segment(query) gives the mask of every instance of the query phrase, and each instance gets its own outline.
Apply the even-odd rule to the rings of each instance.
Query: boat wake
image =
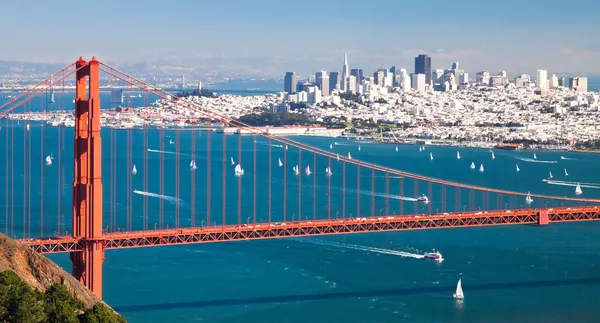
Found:
[[[558,161],[553,161],[547,160],[549,161],[543,160],[533,159],[525,157],[513,157],[516,159],[526,162],[541,163],[552,164],[556,164],[557,162]]]
[[[168,151],[159,150],[151,149],[147,149],[148,152],[158,153],[165,154],[176,155],[185,156],[188,154],[172,152]]]
[[[341,248],[374,253],[391,255],[403,257],[419,259],[423,259],[425,255],[395,250],[357,245],[355,245],[341,242],[337,242],[322,240],[307,238],[303,239],[294,239],[297,241],[303,242],[336,248]]]
[[[148,192],[144,191],[134,190],[133,193],[140,195],[158,198],[165,200],[172,203],[173,204],[182,204],[184,200],[175,197]]]
[[[579,186],[585,188],[600,189],[600,183],[594,183],[574,182],[567,181],[551,180],[545,179],[541,181],[543,181],[551,185],[568,186],[572,187],[576,187],[579,183]]]
[[[560,156],[560,159],[563,160],[578,160],[575,158],[570,158],[562,156]]]

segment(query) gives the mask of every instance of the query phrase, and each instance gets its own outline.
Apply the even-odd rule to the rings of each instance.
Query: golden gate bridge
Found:
[[[433,178],[371,163],[284,137],[266,133],[261,129],[247,125],[212,108],[179,98],[164,90],[124,73],[93,58],[89,61],[80,59],[0,106],[0,117],[4,117],[4,193],[4,233],[18,239],[40,253],[69,253],[72,264],[72,274],[98,296],[102,297],[102,265],[106,250],[113,249],[290,237],[392,231],[522,224],[543,225],[553,222],[599,220],[598,199],[530,194],[470,185]],[[152,129],[146,119],[143,129],[110,130],[102,135],[99,80],[101,72],[145,93],[144,102],[148,106],[148,94],[153,95],[209,122],[237,128],[237,165],[242,165],[242,132],[250,134],[254,143],[243,147],[250,150],[250,161],[243,162],[253,166],[243,176],[234,176],[237,202],[232,211],[227,174],[232,170],[228,158],[228,135],[222,134],[220,146],[214,143],[217,136],[207,130],[205,143],[201,143],[192,129],[190,147],[180,145],[180,129],[176,128],[173,154],[175,174],[165,173],[165,129]],[[31,102],[74,76],[76,81],[74,106],[73,173],[72,186],[66,179],[65,171],[67,142],[64,127],[58,128],[58,137],[50,143],[42,131],[40,142],[32,142],[29,126],[18,128],[9,114],[32,112]],[[165,184],[174,185],[176,201],[181,201],[183,179],[189,180],[189,213],[183,214],[178,202],[170,210],[162,198],[155,208],[149,202],[149,196],[165,196]],[[141,172],[144,190],[142,207],[133,204],[134,182],[134,147],[143,149]],[[160,143],[159,172],[149,169],[149,139],[157,132]],[[43,157],[50,144],[58,153],[47,157],[57,162],[55,168],[32,164],[31,157],[38,153]],[[331,169],[334,164],[341,170],[338,174],[327,173],[326,185],[317,184],[317,167]],[[287,171],[291,164],[302,170],[304,165],[311,165],[316,172],[310,176]],[[61,208],[61,198],[69,197],[65,189],[69,184],[72,188],[72,210]],[[268,157],[267,170],[257,168],[257,151]],[[421,190],[426,190],[428,201],[438,201],[424,204],[418,199]],[[267,152],[257,149],[257,138],[264,138]],[[119,207],[117,192],[125,192],[125,206]],[[194,171],[181,175],[190,160],[194,162]],[[70,103],[58,96],[60,109],[67,110]],[[205,158],[204,169],[195,167],[195,158]],[[153,182],[160,182],[159,193],[149,193]],[[367,205],[361,205],[361,195],[371,195]],[[195,187],[205,187],[205,195],[199,198]],[[274,177],[283,177],[282,185],[274,186]],[[55,203],[45,203],[44,195],[56,198]],[[376,192],[376,179],[379,187],[385,186],[385,194]],[[104,153],[110,156],[108,165],[102,165]],[[51,171],[57,183],[45,180]],[[313,191],[302,189],[303,178]],[[22,182],[18,179],[19,167],[23,167]],[[109,141],[103,148],[103,141],[108,133]],[[534,204],[525,202],[528,196],[534,199]],[[126,188],[117,183],[125,178]],[[203,145],[201,152],[196,152],[198,143]],[[361,184],[361,176],[371,180]],[[257,178],[262,179],[257,188]],[[107,176],[109,185],[104,187]]]

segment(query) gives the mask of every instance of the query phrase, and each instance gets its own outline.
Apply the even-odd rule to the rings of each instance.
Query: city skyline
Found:
[[[409,15],[420,6],[416,3],[385,2],[385,10],[380,6],[355,6],[343,1],[288,3],[265,1],[257,4],[234,0],[210,2],[180,1],[177,6],[167,6],[158,1],[117,2],[110,0],[101,6],[86,7],[75,1],[36,4],[37,9],[31,12],[25,3],[11,2],[3,5],[3,11],[8,13],[0,23],[0,28],[13,31],[18,26],[17,37],[6,37],[0,60],[51,63],[68,63],[80,56],[93,56],[116,65],[139,64],[180,67],[211,68],[218,70],[240,70],[276,76],[293,69],[300,75],[311,74],[318,70],[339,70],[339,58],[347,51],[351,66],[361,66],[366,72],[384,66],[410,67],[415,56],[423,52],[434,58],[432,68],[443,68],[455,61],[464,61],[470,72],[486,69],[492,71],[503,69],[513,73],[532,73],[541,68],[561,73],[600,73],[600,43],[592,41],[600,25],[595,19],[600,3],[584,0],[554,3],[543,6],[509,0],[499,3],[483,3],[469,0],[456,3],[435,1],[425,15]],[[93,17],[100,17],[97,24],[87,24],[83,27],[75,27],[76,14],[84,15],[87,9]],[[19,20],[18,12],[28,12],[28,21]]]

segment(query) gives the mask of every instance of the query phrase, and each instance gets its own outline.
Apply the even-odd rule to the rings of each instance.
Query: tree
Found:
[[[44,309],[49,322],[62,323],[78,323],[79,321],[77,314],[85,309],[84,303],[74,297],[72,293],[67,289],[65,285],[55,283],[47,289],[45,296],[45,307]]]
[[[82,317],[81,322],[84,323],[126,323],[126,320],[121,316],[116,314],[110,309],[102,303],[97,303],[90,309],[86,310]]]

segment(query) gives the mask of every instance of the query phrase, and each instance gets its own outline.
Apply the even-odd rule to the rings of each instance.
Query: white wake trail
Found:
[[[355,250],[360,251],[391,255],[419,259],[423,259],[424,255],[390,249],[379,248],[349,244],[341,242],[334,242],[315,239],[304,239],[302,240],[296,239],[297,241],[304,242],[325,246],[337,248],[342,248]]]
[[[526,162],[538,163],[555,164],[558,162],[556,161],[550,161],[533,159],[525,157],[513,157],[516,159]]]
[[[173,204],[180,204],[184,201],[183,200],[175,197],[153,193],[144,191],[134,190],[133,193],[146,196],[158,198],[171,202]]]
[[[546,182],[551,185],[567,186],[572,187],[576,187],[578,184],[583,188],[600,189],[600,183],[594,183],[574,182],[563,181],[553,180],[544,180],[542,181]]]
[[[158,153],[165,154],[175,155],[186,156],[186,154],[182,153],[178,153],[174,152],[159,150],[151,149],[147,149],[148,152]]]

